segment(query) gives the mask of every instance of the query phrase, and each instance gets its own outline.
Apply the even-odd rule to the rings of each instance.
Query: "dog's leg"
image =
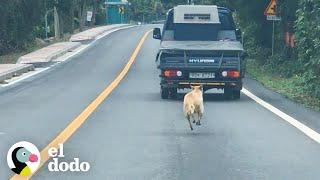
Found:
[[[204,118],[203,117],[204,111],[204,107],[203,102],[200,106],[200,112],[199,110],[200,114],[199,112],[200,116],[200,119]]]
[[[200,114],[200,108],[201,107],[197,106],[195,113],[197,117],[196,124],[196,125],[200,126],[201,125],[200,120],[201,119]]]
[[[198,114],[198,121],[197,125],[201,125],[201,119],[203,118],[204,108],[203,104],[202,103],[199,107]]]
[[[195,116],[194,118],[195,114],[190,115],[192,116],[193,122],[194,123],[196,123],[196,119]]]
[[[187,117],[191,131],[193,131],[193,127],[192,126],[190,116],[192,115],[188,115]]]
[[[199,121],[200,120],[201,120],[203,116],[203,113],[202,112],[198,112]]]
[[[201,111],[198,111],[197,113],[197,117],[198,117],[196,125],[200,126],[201,124],[202,115]]]
[[[201,124],[200,119],[198,119],[198,122],[197,120],[196,125],[200,126]]]

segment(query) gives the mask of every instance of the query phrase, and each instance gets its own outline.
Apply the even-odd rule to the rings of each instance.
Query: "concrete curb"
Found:
[[[100,35],[108,31],[116,29],[121,28],[128,26],[130,26],[130,24],[113,24],[115,25],[110,25],[98,27],[90,29],[87,30],[79,33],[72,36],[69,41],[72,42],[80,42],[84,44],[86,44],[94,40]]]
[[[6,80],[11,78],[15,76],[18,76],[29,71],[30,71],[34,70],[34,66],[31,64],[0,64],[0,83],[2,83]]]
[[[56,43],[46,47],[33,52],[25,55],[19,58],[17,62],[17,64],[32,64],[36,66],[40,66],[39,65],[48,63],[57,58],[67,53],[68,52],[73,50],[81,46],[81,43],[77,42],[62,42],[60,43]]]

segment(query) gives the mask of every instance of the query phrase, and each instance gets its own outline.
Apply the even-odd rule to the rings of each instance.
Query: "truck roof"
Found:
[[[223,7],[217,6],[218,10],[218,12],[226,13],[230,13],[234,12],[234,11],[226,7]],[[167,14],[171,12],[171,10],[172,12],[174,8],[172,8],[168,10],[167,13]]]
[[[175,7],[174,8],[174,23],[192,23],[211,24],[220,24],[220,21],[218,11],[218,7],[214,5],[179,5]]]
[[[221,51],[243,51],[243,45],[238,41],[162,41],[161,44],[160,49],[163,50],[202,50]]]

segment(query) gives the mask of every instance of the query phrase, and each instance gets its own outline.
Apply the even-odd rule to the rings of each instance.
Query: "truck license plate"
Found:
[[[215,78],[215,73],[210,73],[206,72],[204,73],[191,73],[189,74],[189,78],[198,79],[204,79]]]

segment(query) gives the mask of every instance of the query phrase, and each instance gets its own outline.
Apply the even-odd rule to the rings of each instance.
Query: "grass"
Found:
[[[44,47],[34,42],[32,42],[25,48],[27,49],[16,51],[17,52],[12,52],[8,54],[0,56],[0,64],[15,64],[19,58],[19,57],[23,56],[23,55],[31,52],[41,48]]]
[[[15,64],[17,62],[18,58],[24,54],[25,53],[22,52],[18,53],[11,53],[7,55],[0,56],[0,64]]]
[[[288,78],[277,75],[264,68],[264,67],[258,64],[253,60],[248,60],[247,69],[248,74],[255,79],[260,82],[266,87],[274,91],[279,93],[284,96],[294,101],[302,104],[307,107],[311,108],[315,110],[320,111],[320,99],[311,96],[306,92],[303,90],[304,88],[301,82],[301,78],[300,78],[296,76]]]

